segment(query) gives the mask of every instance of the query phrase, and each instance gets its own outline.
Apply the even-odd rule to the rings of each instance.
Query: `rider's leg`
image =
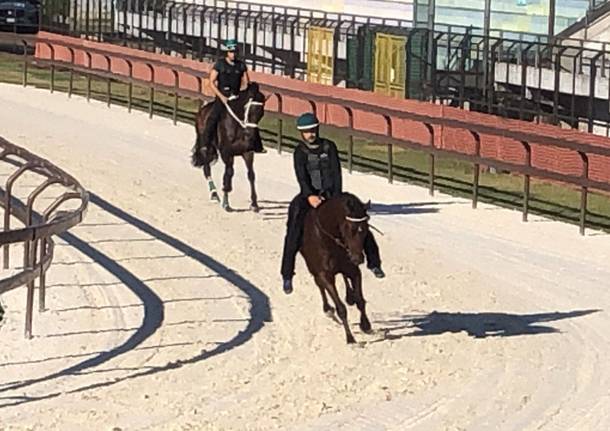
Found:
[[[207,118],[206,123],[203,134],[203,138],[206,145],[210,145],[213,140],[215,135],[217,131],[217,126],[221,115],[225,108],[224,104],[217,97],[214,101],[209,114]]]
[[[287,294],[292,292],[292,277],[293,279],[296,256],[301,245],[303,233],[303,228],[305,216],[309,207],[306,199],[300,195],[294,198],[290,204],[288,213],[287,230],[285,238],[282,259],[281,272],[284,282],[284,290]]]
[[[265,153],[267,152],[263,146],[262,139],[260,135],[260,131],[257,127],[254,131],[254,135],[252,143],[252,150],[256,153]]]
[[[364,251],[366,256],[367,264],[367,268],[369,268],[377,278],[381,278],[385,277],[385,274],[381,268],[381,261],[380,257],[379,248],[372,233],[369,231],[366,236],[364,240]]]

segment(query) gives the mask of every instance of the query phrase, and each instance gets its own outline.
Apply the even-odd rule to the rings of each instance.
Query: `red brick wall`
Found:
[[[537,124],[466,111],[455,108],[411,100],[390,98],[370,92],[309,83],[280,76],[251,72],[252,79],[261,83],[302,93],[303,98],[283,97],[283,112],[295,116],[312,108],[306,99],[307,95],[316,96],[331,96],[343,100],[346,107],[355,101],[433,117],[454,119],[473,124],[482,124],[497,127],[504,130],[526,131],[546,136],[560,137],[597,146],[610,147],[610,139],[574,130],[568,130],[545,124]],[[150,80],[150,72],[145,63],[149,60],[162,61],[169,65],[183,66],[206,72],[211,68],[210,64],[102,43],[67,37],[50,33],[40,33],[38,36],[54,42],[56,60],[70,61],[70,52],[61,46],[61,42],[75,44],[87,48],[103,49],[111,58],[113,53],[126,54],[135,57],[133,73],[134,77]],[[576,176],[582,173],[581,157],[573,151],[530,143],[532,150],[532,165],[544,169]],[[525,150],[520,142],[501,136],[481,135],[481,156],[516,163],[523,163],[525,159]],[[467,130],[435,126],[435,146],[471,154],[475,152],[475,140]],[[397,118],[393,118],[393,136],[429,146],[429,132],[423,124]],[[386,133],[386,123],[383,117],[372,113],[354,110],[354,128],[379,133]],[[318,115],[323,123],[342,126],[348,126],[348,115],[343,107],[319,103],[316,107]],[[610,158],[592,155],[590,159],[590,178],[610,183]],[[170,67],[155,67],[155,82],[174,86],[174,77]],[[111,63],[111,72],[128,76],[128,66],[124,60],[114,58]],[[194,77],[180,73],[180,87],[197,91],[197,81]],[[108,68],[106,59],[100,55],[92,55],[92,67],[104,70]],[[50,48],[43,43],[37,43],[36,55],[40,58],[50,58]],[[84,50],[75,50],[75,62],[84,66],[88,65]],[[267,104],[266,110],[277,111],[277,101],[272,97]],[[205,95],[211,93],[204,88]]]

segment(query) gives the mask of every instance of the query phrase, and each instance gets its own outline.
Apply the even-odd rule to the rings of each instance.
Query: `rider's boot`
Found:
[[[256,133],[256,137],[253,141],[253,143],[252,148],[255,153],[263,153],[261,154],[267,153],[267,151],[264,147],[262,143],[262,138],[261,140],[260,134],[257,129]]]
[[[381,268],[380,266],[377,267],[369,268],[376,278],[383,278],[385,277],[385,273],[384,272]]]
[[[283,280],[283,289],[284,293],[289,294],[290,294],[293,292],[292,279],[288,278]]]

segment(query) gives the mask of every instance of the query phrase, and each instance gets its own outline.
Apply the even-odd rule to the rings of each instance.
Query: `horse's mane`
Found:
[[[345,205],[347,216],[351,217],[360,218],[366,216],[366,209],[365,205],[361,202],[359,198],[353,194],[347,192],[341,193],[341,197]]]
[[[255,95],[260,92],[259,84],[257,82],[251,81],[250,81],[247,88],[246,87],[246,92],[247,92],[252,95]]]
[[[229,103],[233,110],[238,116],[242,116],[245,103],[251,98],[255,101],[260,93],[259,99],[264,97],[260,91],[259,84],[255,82],[251,81],[250,82],[245,90],[239,92],[238,97],[235,101]]]
[[[239,92],[238,96],[238,100],[244,102],[248,100],[248,98],[257,96],[260,92],[260,88],[258,83],[251,81],[250,81],[248,85],[244,90]]]

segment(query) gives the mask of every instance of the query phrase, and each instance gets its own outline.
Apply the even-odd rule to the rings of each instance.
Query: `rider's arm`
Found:
[[[245,90],[248,86],[250,82],[250,80],[248,70],[246,65],[244,64],[246,63],[242,63],[243,65],[244,71],[241,80],[241,84],[240,89],[241,91]]]
[[[210,87],[212,91],[215,95],[216,96],[225,103],[226,103],[227,99],[220,91],[218,88],[218,71],[216,67],[216,66],[211,70],[209,79]]]
[[[301,191],[301,196],[308,197],[312,195],[315,195],[307,169],[307,155],[302,151],[297,148],[294,152],[293,157],[294,168],[296,175]]]
[[[333,188],[332,192],[333,196],[341,194],[342,190],[342,174],[340,160],[337,148],[334,142],[330,142],[329,149],[329,157],[333,176],[332,180]]]

